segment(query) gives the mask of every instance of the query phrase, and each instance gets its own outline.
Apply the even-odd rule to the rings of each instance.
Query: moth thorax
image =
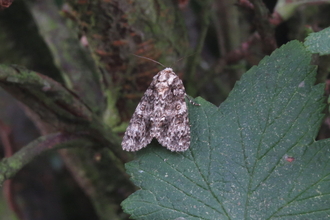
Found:
[[[169,87],[166,82],[160,82],[162,83],[158,83],[156,86],[156,89],[158,93],[160,96],[164,96],[164,94],[169,88]]]

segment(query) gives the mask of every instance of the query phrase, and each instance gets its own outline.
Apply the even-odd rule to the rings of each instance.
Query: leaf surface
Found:
[[[192,141],[190,147],[185,153],[173,153],[154,143],[137,153],[136,159],[125,166],[134,183],[141,188],[122,203],[123,209],[135,219],[181,219],[211,219],[328,219],[330,214],[330,189],[329,140],[314,141],[323,117],[321,113],[324,108],[323,84],[315,85],[316,67],[310,65],[311,55],[300,42],[293,41],[277,50],[269,57],[264,58],[257,67],[252,68],[244,74],[224,103],[217,107],[200,98],[195,100],[202,106],[189,105]]]
[[[330,53],[330,29],[329,27],[321,31],[314,33],[312,33],[306,38],[305,43],[306,46],[309,51],[313,53],[318,53],[321,55],[329,55]]]

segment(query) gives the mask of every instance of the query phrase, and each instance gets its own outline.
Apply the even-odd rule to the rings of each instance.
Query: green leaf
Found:
[[[319,32],[313,33],[312,33],[306,38],[305,43],[304,43],[307,48],[307,50],[313,53],[318,53],[321,55],[326,55],[330,54],[330,29],[329,27]]]
[[[320,112],[324,109],[323,84],[315,85],[316,67],[310,65],[311,55],[300,42],[293,41],[277,50],[269,57],[264,58],[259,65],[248,71],[236,85],[228,98],[219,108],[200,98],[196,100],[201,106],[189,105],[192,139],[190,149],[183,153],[173,153],[160,146],[153,144],[137,153],[137,158],[125,166],[135,184],[141,188],[122,203],[125,212],[129,213],[133,219],[190,219],[240,219],[328,219],[330,214],[330,158],[330,140],[314,141],[323,116]]]

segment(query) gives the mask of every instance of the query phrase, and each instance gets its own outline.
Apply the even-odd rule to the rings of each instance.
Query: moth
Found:
[[[124,135],[122,143],[123,149],[127,151],[137,151],[149,144],[153,138],[156,138],[160,144],[169,150],[179,152],[186,151],[190,145],[190,129],[187,106],[185,101],[186,93],[182,80],[177,76],[171,68],[165,68],[154,76],[152,81],[138,105],[132,117]]]

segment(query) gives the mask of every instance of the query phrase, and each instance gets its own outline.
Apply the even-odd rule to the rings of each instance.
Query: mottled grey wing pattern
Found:
[[[153,94],[154,80],[145,93],[138,105],[130,121],[129,125],[126,130],[125,134],[123,138],[122,145],[123,149],[127,151],[137,151],[146,146],[152,141],[151,130],[152,124],[150,120],[151,115],[147,113],[153,113],[153,107],[155,106],[149,104],[154,95]]]
[[[173,81],[169,86],[168,90],[163,97],[164,99],[162,100],[164,112],[163,116],[165,119],[161,125],[160,124],[161,128],[158,136],[155,136],[160,144],[166,147],[172,151],[184,151],[188,149],[190,145],[190,130],[188,114],[187,107],[185,100],[186,93],[183,84],[181,80],[176,76]]]
[[[155,75],[151,84],[145,93],[137,107],[133,115],[129,125],[125,133],[122,143],[123,149],[129,151],[137,151],[144,147],[151,142],[152,138],[156,138],[160,144],[172,151],[184,151],[188,149],[190,144],[190,130],[187,107],[186,105],[185,98],[186,93],[182,82],[171,68],[166,68]]]

